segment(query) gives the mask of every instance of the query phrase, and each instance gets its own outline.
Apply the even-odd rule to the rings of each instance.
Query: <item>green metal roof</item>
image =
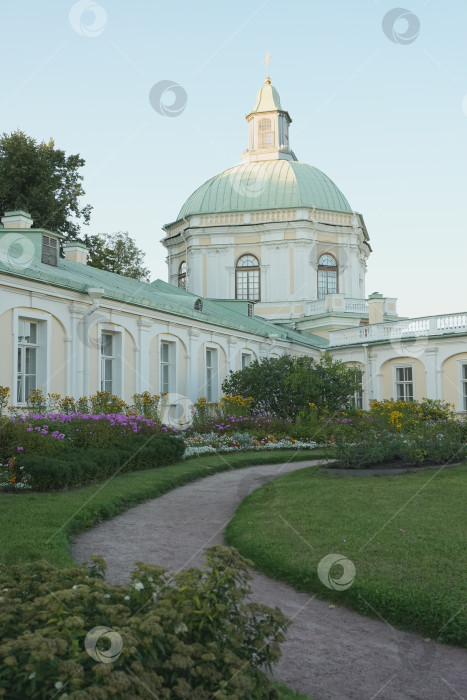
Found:
[[[202,311],[195,311],[194,303],[199,297],[189,292],[159,280],[149,283],[136,280],[89,266],[60,258],[58,267],[45,264],[35,258],[25,269],[12,268],[0,258],[0,271],[13,276],[30,279],[61,288],[85,293],[90,288],[104,288],[104,297],[149,309],[156,310],[220,326],[234,330],[240,330],[267,338],[271,334],[277,334],[279,339],[285,340],[304,346],[315,348],[328,347],[328,341],[309,333],[300,333],[284,329],[260,317],[251,317],[217,301],[203,298]],[[3,228],[0,232],[0,246],[2,236],[15,230]],[[14,232],[27,235],[24,229]],[[29,229],[28,232],[34,233],[38,230]]]
[[[313,207],[324,210],[349,213],[353,211],[345,197],[332,180],[315,167],[300,162],[284,160],[272,160],[247,163],[233,167],[208,180],[190,196],[183,206],[178,216],[177,220],[196,214],[224,213],[286,208]]]
[[[275,87],[267,83],[258,91],[255,105],[252,111],[253,113],[278,110],[282,111],[279,94]]]

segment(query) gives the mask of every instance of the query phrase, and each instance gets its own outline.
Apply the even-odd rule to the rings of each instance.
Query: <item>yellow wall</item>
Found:
[[[462,402],[460,399],[461,393],[460,389],[459,362],[466,363],[467,365],[467,352],[457,354],[450,357],[442,364],[442,386],[443,400],[451,404],[454,404],[456,410],[461,411],[463,410]]]
[[[395,398],[395,392],[393,366],[408,365],[413,366],[414,390],[414,400],[420,400],[426,396],[426,381],[425,368],[422,362],[416,358],[406,357],[400,357],[389,360],[383,364],[381,369],[382,379],[382,385],[383,399],[388,399]]]

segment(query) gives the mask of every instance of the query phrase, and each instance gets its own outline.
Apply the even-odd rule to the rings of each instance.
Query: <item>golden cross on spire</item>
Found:
[[[269,66],[272,55],[269,51],[267,49],[265,58],[263,62],[263,63],[266,67],[267,73],[266,84],[270,84],[271,82],[269,75]]]

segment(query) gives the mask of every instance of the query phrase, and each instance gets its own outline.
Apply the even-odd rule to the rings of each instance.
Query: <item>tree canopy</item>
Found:
[[[143,266],[145,254],[142,250],[137,247],[134,241],[127,232],[122,231],[112,234],[100,234],[88,236],[84,236],[83,240],[89,251],[89,264],[94,267],[112,272],[142,281],[149,281],[150,270]]]
[[[56,148],[52,138],[47,142],[39,142],[18,129],[10,134],[3,133],[0,139],[0,213],[21,209],[31,214],[35,228],[45,228],[62,234],[71,239],[76,239],[79,235],[80,229],[79,220],[88,225],[92,208],[89,204],[81,205],[79,200],[85,193],[82,185],[83,177],[79,171],[86,163],[78,154],[67,156],[64,151]]]
[[[358,386],[355,376],[355,370],[325,354],[318,363],[310,357],[294,357],[287,355],[277,358],[263,358],[254,361],[247,367],[236,372],[231,372],[222,385],[224,393],[233,395],[237,394],[254,397],[252,408],[257,411],[283,417],[295,417],[300,411],[308,408],[309,403],[315,404],[320,411],[326,407],[331,412],[343,409],[348,406],[350,400]]]

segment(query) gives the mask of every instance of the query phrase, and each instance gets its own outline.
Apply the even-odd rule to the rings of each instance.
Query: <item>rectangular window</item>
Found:
[[[462,384],[462,393],[463,401],[462,403],[464,412],[465,411],[467,411],[467,364],[463,364],[462,367],[462,380],[461,378]]]
[[[114,381],[115,360],[114,351],[114,338],[112,334],[108,333],[102,333],[101,338],[101,391],[109,392],[111,394],[113,393]]]
[[[208,349],[206,351],[206,397],[209,403],[216,401],[218,398],[218,389],[217,385],[218,381],[218,354],[216,349]]]
[[[362,370],[355,370],[354,374],[354,378],[357,383],[358,381],[358,386],[350,400],[350,406],[357,409],[363,409],[363,374]]]
[[[408,401],[414,401],[413,376],[413,368],[408,366],[396,368],[396,394],[397,400]]]
[[[318,299],[324,299],[327,294],[332,294],[337,293],[337,272],[333,270],[318,270]]]
[[[33,390],[38,388],[38,353],[39,349],[38,338],[38,323],[20,319],[18,323],[17,369],[17,403],[23,404],[27,402],[27,398]]]
[[[160,347],[160,392],[169,394],[170,393],[176,391],[175,384],[175,362],[176,354],[175,356],[176,348],[174,342],[162,341]]]
[[[252,360],[252,357],[250,353],[242,353],[241,358],[241,369],[245,369],[244,368],[249,366]]]
[[[58,266],[58,241],[54,238],[48,236],[42,235],[42,247],[41,262],[50,265],[54,266]]]

